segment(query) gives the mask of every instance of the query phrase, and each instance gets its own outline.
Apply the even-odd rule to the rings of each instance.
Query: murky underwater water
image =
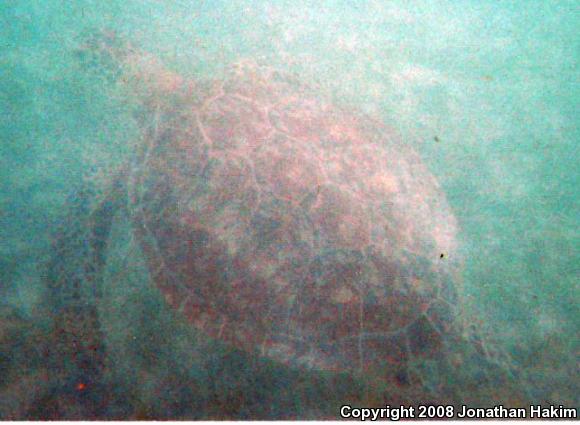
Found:
[[[233,62],[247,58],[287,71],[318,85],[321,93],[387,122],[416,150],[439,181],[460,226],[461,253],[464,263],[461,274],[466,307],[492,333],[494,342],[509,354],[522,377],[478,399],[500,400],[506,406],[530,403],[578,407],[579,299],[578,165],[578,65],[580,12],[574,1],[493,2],[481,1],[291,1],[107,1],[4,1],[0,6],[0,288],[0,418],[92,417],[94,412],[55,407],[45,370],[46,362],[40,341],[51,320],[46,309],[45,265],[51,253],[51,239],[62,220],[68,197],[87,175],[102,178],[133,154],[139,132],[133,105],[103,67],[79,59],[78,48],[92,33],[115,33],[159,58],[168,68],[190,79],[218,76]],[[115,219],[105,272],[103,304],[98,306],[108,350],[107,391],[91,396],[104,408],[98,413],[103,417],[138,418],[335,418],[338,406],[350,399],[364,405],[366,390],[355,388],[349,378],[300,372],[234,352],[197,334],[189,325],[178,321],[149,281],[126,225]],[[59,402],[64,405],[80,395],[63,394]],[[374,394],[365,400],[377,404],[389,402]]]

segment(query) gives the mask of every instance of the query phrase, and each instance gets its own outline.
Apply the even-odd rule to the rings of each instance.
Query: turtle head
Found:
[[[75,53],[80,62],[82,68],[87,72],[98,75],[110,82],[128,86],[132,92],[145,94],[155,97],[161,97],[178,93],[183,90],[184,80],[181,76],[163,66],[155,56],[143,50],[112,31],[98,31],[84,37]]]
[[[82,40],[74,52],[82,69],[87,72],[102,77],[111,82],[116,82],[122,78],[124,71],[123,66],[128,57],[135,53],[135,48],[112,31],[99,31],[92,32],[88,35],[83,35]]]

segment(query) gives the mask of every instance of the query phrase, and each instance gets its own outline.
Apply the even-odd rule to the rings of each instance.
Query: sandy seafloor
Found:
[[[138,130],[130,108],[116,90],[114,81],[99,77],[99,70],[80,66],[75,50],[88,35],[108,30],[134,42],[175,71],[191,79],[219,74],[231,63],[248,58],[290,71],[306,81],[315,81],[327,95],[383,120],[420,154],[441,185],[460,225],[465,305],[494,335],[494,342],[509,354],[523,377],[495,390],[494,399],[504,403],[579,406],[579,193],[578,68],[580,9],[576,1],[301,1],[155,1],[151,0],[61,1],[4,0],[0,4],[0,322],[0,418],[49,418],[56,413],[41,402],[48,397],[37,339],[51,319],[43,306],[46,294],[41,275],[50,252],[51,231],[61,220],[67,197],[87,170],[107,170],[130,156]],[[137,263],[125,264],[127,235],[122,226],[115,227],[108,278],[122,283],[108,286],[101,311],[113,365],[107,379],[110,401],[102,417],[131,418],[301,418],[334,418],[337,406],[351,396],[352,386],[330,377],[293,371],[272,363],[261,363],[208,341],[174,318]],[[68,415],[89,418],[86,413],[72,410]]]

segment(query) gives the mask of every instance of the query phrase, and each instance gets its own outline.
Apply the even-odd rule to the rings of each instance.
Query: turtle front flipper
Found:
[[[59,419],[88,418],[97,418],[105,416],[106,396],[105,385],[103,381],[105,350],[98,312],[102,272],[106,259],[107,242],[115,214],[124,204],[125,184],[120,176],[103,195],[97,197],[95,189],[87,184],[72,195],[68,201],[66,218],[54,239],[45,277],[48,290],[48,309],[53,318],[48,353],[50,379],[53,385],[49,415]]]

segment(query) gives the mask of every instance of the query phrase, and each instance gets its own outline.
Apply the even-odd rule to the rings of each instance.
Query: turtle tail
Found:
[[[47,414],[58,418],[98,418],[104,416],[107,403],[104,378],[105,362],[104,338],[99,319],[98,306],[101,295],[102,274],[106,259],[107,242],[115,214],[123,205],[125,188],[121,178],[117,178],[109,190],[101,198],[90,184],[86,184],[69,197],[65,219],[54,239],[45,277],[47,285],[49,314],[52,318],[48,356],[52,386],[52,411]]]

